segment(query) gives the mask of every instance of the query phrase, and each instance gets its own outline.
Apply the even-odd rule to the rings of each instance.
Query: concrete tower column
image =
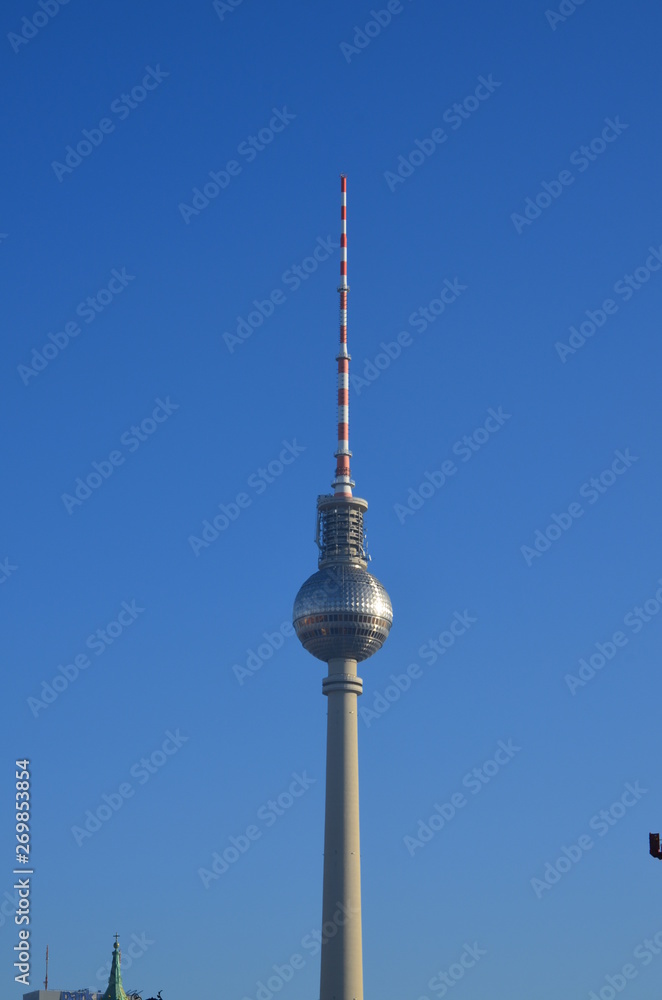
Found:
[[[328,700],[323,895],[323,905],[320,1000],[363,1000],[358,762],[357,698],[362,692],[362,681],[357,675],[357,660],[336,657],[328,662],[328,675],[323,682],[323,691]]]

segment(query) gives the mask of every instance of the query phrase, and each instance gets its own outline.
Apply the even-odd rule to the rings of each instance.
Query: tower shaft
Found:
[[[328,676],[323,680],[323,690],[328,700],[322,937],[320,1000],[363,1000],[360,857],[357,700],[362,691],[362,681],[357,675],[357,660],[336,658],[329,660]]]

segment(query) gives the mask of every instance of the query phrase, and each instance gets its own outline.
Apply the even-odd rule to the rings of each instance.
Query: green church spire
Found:
[[[122,984],[121,971],[121,955],[118,943],[118,936],[116,933],[115,938],[110,975],[107,989],[103,995],[102,1000],[128,1000]]]

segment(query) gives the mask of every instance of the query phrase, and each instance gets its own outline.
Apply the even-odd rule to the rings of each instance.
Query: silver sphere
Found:
[[[393,621],[391,600],[381,582],[360,566],[338,563],[321,569],[306,580],[300,589],[294,602],[293,623],[298,637],[305,649],[317,658],[325,662],[335,658],[345,658],[363,661],[380,649],[387,637]]]

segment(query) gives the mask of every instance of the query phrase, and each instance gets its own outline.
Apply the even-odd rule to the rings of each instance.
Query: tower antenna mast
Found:
[[[48,944],[46,947],[46,968],[44,984],[44,988],[47,992],[48,988],[48,971],[49,951]]]
[[[338,428],[336,458],[336,472],[333,484],[335,495],[351,497],[354,484],[351,478],[350,468],[349,431],[349,363],[351,359],[347,347],[347,295],[349,291],[347,280],[347,240],[346,175],[342,174],[341,179],[341,232],[340,255],[340,283],[338,290],[340,297],[340,345],[337,357],[338,369]]]

